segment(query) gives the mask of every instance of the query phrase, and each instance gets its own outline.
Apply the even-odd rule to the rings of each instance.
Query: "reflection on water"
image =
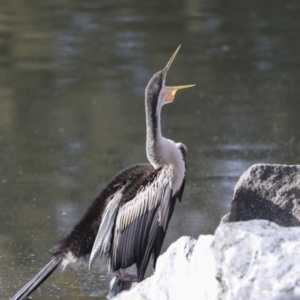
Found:
[[[197,84],[196,88],[179,93],[174,104],[163,108],[162,128],[165,136],[188,145],[188,177],[183,202],[176,207],[163,249],[180,236],[212,233],[223,215],[228,211],[234,186],[240,175],[253,163],[261,162],[295,164],[300,161],[299,102],[299,62],[300,6],[296,0],[281,1],[176,1],[156,1],[143,4],[135,0],[115,1],[41,1],[0,0],[0,184],[1,188],[0,235],[0,293],[6,300],[48,261],[51,247],[69,231],[98,192],[113,175],[128,165],[146,160],[145,151],[144,88],[152,74],[163,67],[177,45],[182,44],[182,48],[169,74],[168,84]],[[105,298],[110,277],[105,270],[88,272],[86,268],[78,267],[52,276],[35,295],[35,299],[86,299],[87,296]]]

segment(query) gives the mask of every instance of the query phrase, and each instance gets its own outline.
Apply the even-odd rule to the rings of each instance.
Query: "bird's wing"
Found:
[[[164,166],[159,169],[154,171],[149,174],[135,187],[136,191],[132,197],[128,199],[128,194],[132,194],[132,188],[130,191],[126,186],[115,194],[104,212],[102,221],[95,241],[90,259],[90,267],[97,256],[101,256],[110,252],[110,270],[116,270],[127,267],[142,260],[145,262],[142,264],[147,266],[159,228],[163,231],[162,242],[165,234],[170,216],[170,200],[172,196],[172,181],[173,175],[172,168],[168,166]]]
[[[90,257],[89,264],[89,269],[91,267],[97,257],[100,256],[100,258],[109,251],[110,248],[112,231],[114,226],[122,196],[122,191],[124,187],[122,189],[117,191],[114,195],[112,195],[109,203],[104,211],[102,221],[98,232],[95,240],[93,246]]]
[[[113,245],[110,262],[112,271],[128,267],[137,262],[138,274],[138,280],[142,280],[157,238],[160,238],[162,245],[170,217],[170,213],[173,209],[171,204],[173,171],[171,167],[167,166],[163,166],[160,170],[157,171],[156,175],[148,184],[141,188],[134,198],[120,206],[115,225],[113,241]]]
[[[70,251],[75,258],[85,258],[90,255],[98,232],[104,216],[104,212],[110,203],[110,209],[112,205],[111,201],[120,197],[120,191],[126,186],[130,186],[134,183],[138,185],[142,177],[154,171],[153,165],[145,163],[147,164],[137,164],[129,167],[123,170],[114,177],[104,188],[94,200],[86,211],[81,219],[74,227],[70,233],[54,248],[53,256],[58,258],[63,257]]]

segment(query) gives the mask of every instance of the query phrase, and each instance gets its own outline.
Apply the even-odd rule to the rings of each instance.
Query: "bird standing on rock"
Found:
[[[161,249],[174,208],[176,199],[181,200],[184,188],[186,173],[186,163],[187,147],[181,143],[177,143],[162,136],[160,119],[162,106],[169,103],[173,102],[176,91],[194,86],[190,85],[167,87],[165,83],[168,71],[180,47],[179,46],[164,69],[154,74],[147,85],[145,93],[146,121],[147,131],[146,150],[149,163],[133,165],[120,172],[100,193],[68,236],[59,243],[53,252],[51,261],[21,289],[10,300],[17,300],[24,299],[34,291],[40,284],[46,280],[59,265],[64,269],[68,265],[83,259],[89,259],[89,268],[93,264],[96,258],[106,257],[108,261],[108,269],[116,274],[119,280],[127,282],[132,281],[142,281],[151,256],[152,255],[154,268]],[[129,274],[124,270],[135,263],[137,268],[137,276]]]

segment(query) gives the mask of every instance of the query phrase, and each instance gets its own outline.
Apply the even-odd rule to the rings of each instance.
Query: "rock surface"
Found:
[[[299,236],[300,232],[300,228],[284,228],[268,221],[260,220],[254,220],[252,221],[226,224],[218,228],[215,234],[215,241],[212,252],[213,251],[217,266],[217,276],[220,285],[219,294],[217,299],[231,300],[238,299],[275,299],[275,297],[282,297],[282,299],[289,299],[294,296],[300,296],[300,264],[298,248],[300,244]]]
[[[229,217],[229,222],[238,221],[245,221],[253,219],[263,219],[271,221],[283,226],[300,226],[300,165],[292,165],[294,166],[281,165],[256,164],[249,168],[241,177],[236,185]]]
[[[236,185],[230,213],[223,218],[214,235],[199,236],[198,241],[188,237],[183,237],[169,247],[165,254],[159,257],[154,275],[133,287],[130,291],[122,292],[114,300],[175,300],[179,299],[222,300],[296,300],[300,300],[300,228],[291,226],[300,226],[300,166],[274,165],[267,165],[257,164],[248,169],[241,177]]]
[[[300,262],[299,257],[300,237],[300,228],[284,228],[265,220],[255,220],[246,222],[228,223],[219,226],[214,235],[200,236],[197,241],[187,237],[183,237],[173,244],[169,248],[158,260],[155,274],[130,290],[118,295],[115,300],[180,300],[184,299],[223,300],[251,300],[300,299]]]

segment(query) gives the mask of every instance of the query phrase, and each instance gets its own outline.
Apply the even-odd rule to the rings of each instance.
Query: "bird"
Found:
[[[112,179],[93,201],[79,221],[65,238],[54,248],[50,262],[14,295],[10,300],[21,300],[26,298],[50,276],[59,266],[63,269],[81,260],[87,261],[90,269],[96,260],[106,258],[109,272],[115,272],[116,277],[122,282],[143,281],[150,258],[152,257],[154,270],[174,208],[177,198],[181,203],[186,177],[187,155],[187,147],[182,143],[177,143],[162,136],[161,127],[161,109],[165,104],[172,103],[178,90],[188,88],[195,85],[169,86],[165,85],[168,71],[180,48],[179,46],[169,60],[164,69],[154,74],[150,80],[145,90],[146,130],[146,152],[148,163],[135,164],[123,170]],[[136,264],[136,275],[127,273],[126,268]]]

